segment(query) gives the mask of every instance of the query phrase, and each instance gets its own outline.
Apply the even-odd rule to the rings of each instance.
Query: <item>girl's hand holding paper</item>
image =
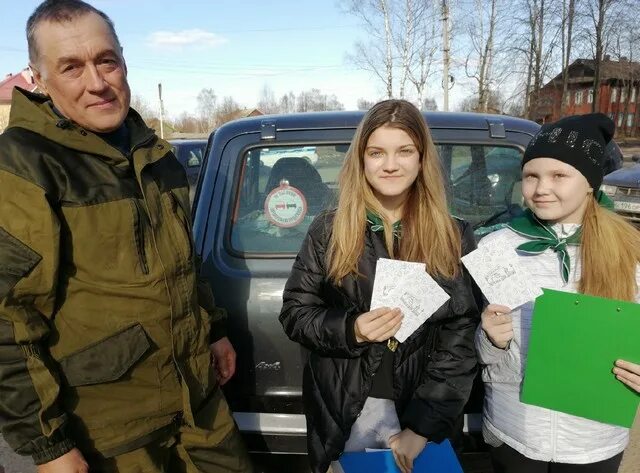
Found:
[[[392,309],[388,307],[381,307],[362,314],[357,317],[355,321],[354,331],[357,343],[372,342],[384,342],[393,336],[400,328],[403,316],[398,308]]]
[[[491,343],[498,348],[503,349],[507,348],[514,335],[513,330],[512,319],[510,314],[511,310],[508,307],[496,304],[489,304],[482,313],[482,327]]]

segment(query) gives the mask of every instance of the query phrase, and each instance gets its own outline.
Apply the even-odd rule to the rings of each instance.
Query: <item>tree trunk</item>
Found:
[[[405,18],[406,28],[404,37],[402,40],[402,70],[400,82],[400,98],[404,98],[405,94],[405,87],[411,65],[411,56],[415,36],[414,13],[413,0],[405,0]]]
[[[489,22],[489,31],[487,40],[482,54],[478,84],[478,110],[485,113],[488,111],[489,87],[491,76],[491,70],[493,50],[493,42],[496,19],[496,0],[491,0],[491,12]]]
[[[598,17],[596,25],[596,42],[594,64],[594,90],[592,108],[592,112],[598,112],[600,109],[600,97],[601,75],[601,65],[603,58],[603,32],[605,21],[606,4],[607,0],[598,0]]]
[[[387,98],[393,98],[393,67],[392,44],[392,36],[391,29],[388,6],[386,0],[379,0],[379,8],[383,14],[385,31],[386,49],[386,58],[385,62],[386,72],[386,76]]]
[[[565,45],[565,38],[564,29],[566,25],[566,47],[563,47],[563,71],[562,70],[563,78],[562,88],[561,111],[562,116],[566,115],[568,89],[569,71],[572,43],[572,31],[575,12],[575,0],[569,0],[568,10],[565,18],[563,18],[563,46]]]
[[[531,2],[526,2],[529,10],[529,48],[527,66],[527,78],[524,102],[524,116],[531,120],[535,119],[532,107],[532,91],[533,69],[536,38],[535,8],[533,8]],[[537,1],[535,5],[537,7]]]
[[[538,9],[537,0],[534,3],[536,9],[535,14],[536,28],[537,26],[536,36],[534,56],[533,85],[532,99],[531,102],[532,114],[537,115],[536,111],[540,105],[539,102],[540,90],[542,86],[541,68],[542,68],[543,41],[544,29],[544,14],[545,0],[540,0],[540,5]]]

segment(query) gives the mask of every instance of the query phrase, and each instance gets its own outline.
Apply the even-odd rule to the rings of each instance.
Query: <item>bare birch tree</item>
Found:
[[[439,21],[435,6],[437,0],[348,0],[346,10],[362,20],[367,32],[373,38],[368,43],[356,42],[354,53],[348,56],[349,60],[357,66],[374,74],[383,84],[387,98],[395,97],[412,99],[419,104],[423,102],[428,81],[434,71],[432,67],[440,42],[438,35]]]
[[[399,28],[400,34],[396,36],[397,46],[401,55],[401,65],[399,85],[399,98],[405,98],[405,88],[409,73],[416,35],[416,16],[420,17],[415,8],[415,3],[421,4],[421,1],[415,2],[412,0],[404,0],[404,20],[398,23],[403,27]]]
[[[492,81],[496,25],[499,0],[488,0],[488,12],[484,7],[487,2],[482,0],[475,0],[477,14],[468,27],[468,34],[471,45],[471,49],[466,58],[465,67],[466,76],[476,81],[477,111],[488,112],[488,107]]]
[[[417,102],[421,108],[423,108],[427,83],[434,72],[433,66],[436,54],[439,50],[440,46],[439,42],[440,32],[440,19],[437,13],[437,6],[434,1],[422,0],[415,8],[415,32],[413,42],[413,49],[410,62],[406,66],[406,71],[408,79],[414,87],[417,97]]]
[[[345,0],[346,10],[363,21],[367,32],[373,38],[369,43],[357,42],[354,53],[348,56],[349,60],[357,66],[372,73],[382,81],[386,90],[386,95],[389,99],[394,96],[393,85],[394,60],[393,53],[393,39],[389,0]]]

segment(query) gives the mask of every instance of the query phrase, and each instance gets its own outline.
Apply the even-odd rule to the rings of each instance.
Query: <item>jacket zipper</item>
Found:
[[[171,313],[171,325],[170,330],[172,343],[171,356],[179,377],[183,380],[187,379],[180,364],[177,359],[175,354],[174,345],[174,303],[173,297],[168,286],[168,282],[166,278],[167,272],[161,257],[159,259],[159,263],[165,276],[164,278],[165,284],[170,301]],[[127,157],[131,164],[135,176],[135,167],[133,163],[133,155],[136,150],[150,143],[154,140],[154,135],[149,135],[146,139],[131,148]],[[139,184],[143,199],[143,203],[150,221],[151,219],[151,213],[148,206],[146,196],[141,181]],[[158,249],[158,244],[153,231],[150,232],[150,233],[153,244]]]
[[[131,202],[132,212],[133,210],[135,243],[140,265],[142,270],[145,275],[149,274],[148,262],[146,257],[145,246],[144,224],[141,213],[138,201],[134,198]]]

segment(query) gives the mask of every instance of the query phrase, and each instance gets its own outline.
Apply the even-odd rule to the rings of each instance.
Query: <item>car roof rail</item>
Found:
[[[495,118],[486,118],[489,126],[489,130],[491,138],[506,138],[505,128],[502,120]]]
[[[261,141],[266,140],[275,140],[276,136],[276,125],[275,120],[261,120]]]

